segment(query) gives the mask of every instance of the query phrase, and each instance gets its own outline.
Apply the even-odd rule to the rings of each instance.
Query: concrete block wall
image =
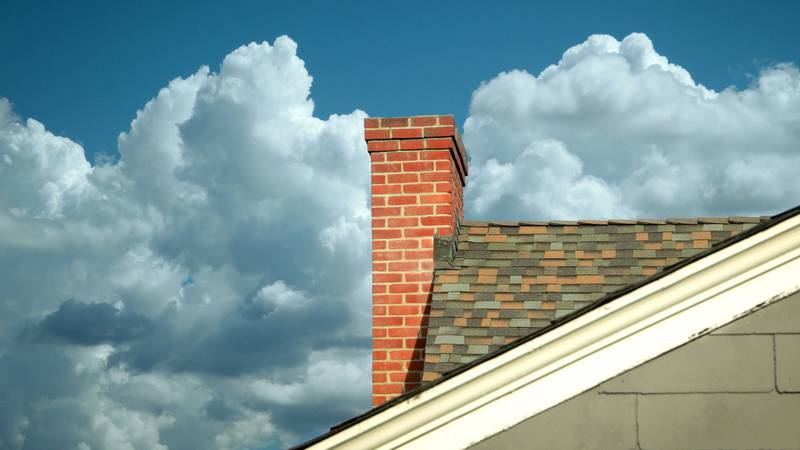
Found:
[[[476,445],[474,449],[706,449],[800,449],[800,292],[788,297],[601,384],[595,388],[527,420]]]

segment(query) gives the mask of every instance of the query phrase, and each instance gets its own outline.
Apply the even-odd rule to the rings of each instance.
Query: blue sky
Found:
[[[800,78],[796,3],[728,2],[632,2],[559,4],[451,2],[362,2],[213,3],[139,2],[108,6],[108,2],[5,2],[0,20],[0,277],[0,447],[15,449],[237,449],[280,448],[318,434],[370,407],[370,271],[369,160],[363,140],[364,117],[455,113],[471,158],[464,208],[468,219],[573,219],[774,214],[800,203]]]
[[[480,83],[507,69],[520,68],[536,73],[558,60],[562,51],[595,33],[606,33],[621,38],[634,31],[644,32],[656,43],[658,51],[690,71],[698,82],[717,91],[731,85],[742,87],[766,64],[798,60],[796,21],[800,8],[795,2],[613,2],[498,2],[488,8],[484,2],[408,2],[388,9],[359,2],[204,2],[132,2],[109,8],[107,2],[91,1],[78,4],[53,1],[31,2],[10,1],[0,19],[0,55],[4,68],[0,73],[0,95],[12,99],[18,113],[40,119],[56,132],[80,141],[90,154],[115,152],[117,134],[127,129],[136,111],[170,79],[192,73],[203,63],[215,69],[222,57],[242,43],[268,41],[286,33],[300,44],[299,52],[315,79],[313,91],[319,117],[360,108],[375,116],[439,113],[452,113],[465,120],[472,92]]]

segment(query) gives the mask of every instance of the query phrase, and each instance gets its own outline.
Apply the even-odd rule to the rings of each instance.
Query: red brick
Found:
[[[404,343],[403,339],[373,339],[373,349],[384,349],[403,348]]]
[[[372,254],[373,261],[392,261],[401,260],[403,256],[401,251],[374,251]]]
[[[441,125],[454,125],[454,117],[452,116],[439,116],[438,118],[440,126]]]
[[[386,351],[373,351],[372,354],[372,360],[375,361],[381,361],[386,360],[388,359],[388,355]]]
[[[426,195],[420,195],[420,203],[423,204],[442,203],[449,204],[453,197],[449,194],[430,194]]]
[[[418,326],[422,325],[425,321],[425,320],[422,316],[414,317],[408,316],[403,318],[404,322],[405,325],[409,325]]]
[[[397,150],[399,146],[397,141],[375,141],[370,141],[366,144],[368,144],[368,151],[388,151]]]
[[[412,261],[404,261],[400,262],[392,262],[388,263],[388,270],[391,271],[399,271],[399,272],[423,269],[422,262]],[[432,270],[433,263],[429,268],[425,268],[424,270]]]
[[[403,303],[403,296],[399,294],[381,294],[372,296],[373,304],[379,305],[380,304],[399,304]]]
[[[424,128],[424,133],[425,137],[436,137],[455,136],[455,128],[452,126],[439,126],[437,127],[428,127]]]
[[[403,325],[403,317],[394,317],[388,316],[390,317],[372,317],[372,326],[378,327],[382,327],[396,325]]]
[[[452,220],[449,216],[430,216],[428,217],[422,217],[420,220],[421,224],[426,226],[439,225],[447,225],[451,224]]]
[[[371,178],[371,183],[372,185],[381,184],[385,184],[386,182],[386,175],[372,175]]]
[[[430,215],[434,214],[435,209],[433,205],[414,205],[410,206],[403,206],[403,216],[417,216]]]
[[[399,148],[402,150],[420,150],[426,148],[424,139],[416,139],[414,140],[401,140],[399,143]]]
[[[419,334],[420,330],[415,327],[402,327],[398,328],[388,328],[388,337],[415,337]]]
[[[431,149],[448,149],[453,148],[453,140],[450,138],[436,138],[432,139],[426,139],[426,148]]]
[[[375,217],[397,216],[401,215],[401,207],[372,207],[372,216]]]
[[[423,348],[425,345],[425,339],[423,338],[412,338],[410,339],[405,339],[405,343],[404,344],[405,348],[415,349],[418,348]]]
[[[378,384],[373,386],[373,392],[379,394],[402,394],[404,387],[400,384]]]
[[[419,153],[412,151],[400,151],[398,152],[392,152],[387,154],[387,161],[415,161],[419,159]]]
[[[386,202],[386,198],[385,197],[377,196],[373,196],[371,200],[371,206],[375,207],[378,206],[385,206]]]
[[[373,240],[372,243],[372,249],[375,250],[383,250],[387,248],[388,246],[387,241],[383,240]]]
[[[405,127],[409,126],[409,121],[408,117],[401,117],[397,118],[381,118],[380,122],[382,127]]]
[[[379,164],[372,164],[372,169],[373,173],[396,173],[402,171],[402,165],[399,163],[383,163]]]
[[[432,173],[423,173],[419,174],[419,182],[449,182],[451,181],[449,173],[441,172],[434,172]],[[393,175],[389,175],[390,179]]]
[[[451,154],[449,150],[427,150],[429,151],[424,151],[420,153],[419,158],[421,160],[450,160]]]
[[[423,117],[411,117],[411,126],[429,126],[437,124],[437,116],[425,116]]]
[[[419,314],[419,306],[389,306],[389,311],[387,312],[391,315],[401,316],[404,315],[414,315]]]
[[[373,328],[372,331],[372,337],[375,338],[380,338],[387,337],[388,333],[387,328]],[[379,315],[384,315],[382,314],[376,314]]]
[[[388,356],[388,360],[409,360],[422,359],[422,354],[420,351],[406,350],[390,350]]]
[[[414,239],[403,239],[401,240],[397,240],[389,241],[388,246],[389,249],[417,249],[421,247],[420,242]]]
[[[367,128],[379,128],[380,126],[380,122],[378,118],[365,118],[364,121],[364,127]]]
[[[375,383],[382,383],[387,381],[387,374],[385,373],[377,373],[373,372],[372,377],[372,382]]]
[[[419,218],[415,217],[401,217],[397,218],[390,218],[387,223],[389,227],[410,227],[419,225]],[[393,208],[398,210],[398,216],[400,208]]]
[[[434,192],[435,186],[431,183],[420,183],[418,184],[413,184],[403,185],[402,188],[404,193],[430,193]]]
[[[427,304],[430,298],[430,294],[426,293],[427,294],[405,294],[405,303],[410,304]],[[406,325],[410,325],[408,322]]]
[[[397,372],[389,374],[389,380],[392,382],[406,382],[407,385],[409,381],[410,382],[419,382],[421,378],[421,374],[417,372]]]
[[[451,184],[447,182],[441,182],[435,184],[435,191],[441,193],[450,193],[451,191]]]
[[[398,129],[391,129],[391,137],[394,139],[404,139],[419,138],[423,137],[421,128],[402,128]]]
[[[383,129],[377,129],[373,130],[365,130],[365,140],[386,140],[390,138],[390,134],[389,130]]]
[[[403,274],[399,273],[375,273],[372,277],[374,283],[390,283],[399,282],[403,281]]]
[[[394,371],[401,370],[403,366],[401,362],[385,361],[379,362],[372,362],[373,371]]]
[[[435,229],[433,228],[408,228],[403,230],[404,237],[426,237],[433,236]]]
[[[372,289],[372,293],[375,294],[381,294],[386,293],[387,287],[386,285],[377,285],[373,284]]]
[[[444,226],[440,227],[436,227],[436,234],[438,234],[441,236],[447,236],[452,235],[453,232],[451,226]]]
[[[403,187],[402,185],[392,185],[381,184],[377,185],[372,185],[372,194],[376,195],[397,194],[402,193]]]
[[[373,230],[372,235],[373,239],[387,239],[398,238],[402,237],[402,230],[398,229],[379,229],[377,230]]]
[[[406,260],[429,259],[433,259],[433,249],[424,249],[422,250],[407,250],[403,252],[403,258]]]
[[[388,201],[389,205],[410,205],[417,204],[418,200],[417,196],[409,195],[402,196],[396,196],[388,197]]]
[[[407,273],[403,275],[405,282],[425,282],[430,283],[433,279],[433,273],[419,272],[421,273]]]
[[[390,293],[414,293],[419,291],[419,284],[415,283],[395,283],[388,285]],[[418,311],[415,311],[414,314]]]
[[[450,205],[443,205],[439,204],[441,205],[436,205],[436,214],[438,215],[442,215],[451,216],[452,212],[452,206]]]
[[[425,162],[404,162],[402,165],[402,170],[405,172],[416,172],[433,171],[436,165],[432,162]]]
[[[387,180],[389,184],[398,183],[407,183],[418,182],[420,179],[419,174],[415,173],[399,173],[397,174],[391,174],[387,175]]]

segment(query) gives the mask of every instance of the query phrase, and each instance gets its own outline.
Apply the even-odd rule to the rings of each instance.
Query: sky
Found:
[[[558,4],[453,2],[410,2],[385,7],[374,2],[209,3],[140,2],[110,6],[102,2],[6,2],[0,21],[0,414],[0,449],[275,449],[297,443],[369,408],[370,385],[369,165],[362,134],[364,117],[454,113],[470,155],[465,215],[473,219],[556,219],[775,214],[800,203],[796,171],[800,164],[800,77],[795,3],[727,2],[645,4],[631,2]]]

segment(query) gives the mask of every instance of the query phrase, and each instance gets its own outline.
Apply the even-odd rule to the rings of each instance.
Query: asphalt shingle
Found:
[[[552,320],[570,313],[615,290],[639,280],[768,219],[764,217],[730,217],[720,218],[555,221],[547,222],[484,222],[466,221],[461,224],[454,256],[449,253],[438,259],[433,284],[433,295],[425,354],[424,380],[429,381],[458,366],[550,324]]]

